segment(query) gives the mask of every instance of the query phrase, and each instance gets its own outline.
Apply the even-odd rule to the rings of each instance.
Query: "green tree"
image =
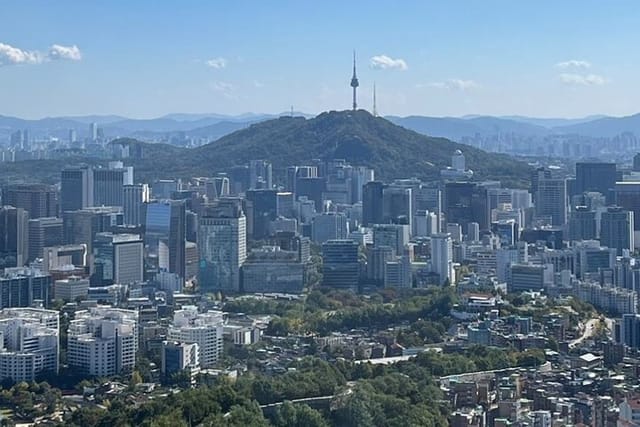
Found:
[[[277,410],[274,419],[274,425],[278,427],[328,427],[329,424],[323,419],[321,414],[317,411],[304,404],[294,404],[289,401],[285,401]]]

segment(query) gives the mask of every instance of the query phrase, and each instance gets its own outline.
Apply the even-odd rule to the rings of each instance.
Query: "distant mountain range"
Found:
[[[290,113],[274,114],[249,113],[238,115],[175,113],[152,119],[134,119],[113,115],[98,115],[42,118],[37,120],[28,120],[7,116],[0,116],[0,141],[8,140],[10,133],[27,128],[35,138],[50,136],[66,140],[70,129],[75,129],[79,139],[89,136],[89,123],[98,123],[107,138],[131,137],[152,141],[168,141],[177,136],[212,141],[256,123],[284,116],[290,116]],[[478,136],[485,137],[506,134],[527,138],[533,137],[538,138],[553,135],[575,135],[597,138],[609,138],[628,132],[640,136],[640,113],[631,116],[621,117],[593,116],[577,119],[547,118],[536,118],[520,116],[508,116],[498,117],[473,115],[461,117],[390,116],[386,117],[389,121],[404,127],[429,136],[443,137],[457,141]],[[313,115],[296,112],[292,115],[309,118]]]

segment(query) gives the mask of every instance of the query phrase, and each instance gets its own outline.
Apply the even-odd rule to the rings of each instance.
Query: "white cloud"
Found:
[[[226,68],[227,64],[227,60],[226,59],[221,57],[216,57],[218,58],[213,58],[206,61],[206,65],[209,67],[216,69],[221,69]]]
[[[221,81],[215,81],[209,84],[211,90],[220,94],[228,99],[237,99],[236,91],[236,87],[232,83]]]
[[[0,66],[8,65],[29,64],[38,64],[49,61],[64,60],[68,60],[77,61],[81,60],[82,56],[80,49],[75,45],[71,46],[64,46],[56,44],[52,45],[46,54],[38,51],[28,51],[6,44],[0,43]]]
[[[6,65],[27,64],[36,64],[42,62],[43,59],[41,54],[35,51],[27,51],[4,43],[0,43],[0,66]]]
[[[568,85],[585,86],[595,86],[602,85],[607,83],[607,79],[602,76],[594,74],[589,74],[585,75],[583,74],[567,73],[563,73],[559,75],[560,81]]]
[[[374,69],[387,69],[406,70],[408,67],[406,62],[402,59],[398,58],[394,59],[386,55],[379,55],[371,57],[370,62],[370,67]]]
[[[47,57],[52,60],[66,60],[79,61],[83,58],[80,50],[76,45],[68,46],[64,46],[55,44],[50,47]]]
[[[416,85],[420,88],[425,87],[439,89],[454,91],[465,91],[479,88],[480,86],[478,83],[472,80],[454,79],[447,79],[446,81],[434,82],[429,83]]]
[[[591,67],[591,63],[587,61],[583,60],[577,60],[573,59],[571,60],[563,61],[556,64],[555,63],[556,68],[563,69],[587,69]]]

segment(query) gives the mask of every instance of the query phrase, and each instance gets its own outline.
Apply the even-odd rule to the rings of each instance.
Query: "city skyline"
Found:
[[[108,6],[70,1],[49,5],[27,1],[5,5],[0,43],[0,114],[27,118],[95,114],[114,114],[135,118],[150,118],[172,113],[214,113],[235,115],[248,112],[279,113],[291,109],[313,114],[328,110],[345,110],[351,107],[351,52],[356,49],[359,82],[358,107],[372,111],[374,82],[376,86],[378,109],[381,115],[463,116],[468,114],[552,117],[582,117],[597,114],[623,116],[639,112],[632,100],[640,94],[640,88],[634,81],[633,67],[640,59],[630,44],[640,17],[630,1],[609,4],[568,2],[529,5],[492,2],[412,3],[389,10],[360,1],[345,5],[331,2],[313,6],[285,2],[270,4],[232,5],[223,8],[191,1],[174,7],[152,8],[150,2],[115,3]],[[322,22],[333,22],[330,31]]]

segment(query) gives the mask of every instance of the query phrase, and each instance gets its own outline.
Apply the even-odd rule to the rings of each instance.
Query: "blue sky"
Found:
[[[316,1],[62,1],[0,0],[0,114],[32,118],[57,115],[118,114],[133,117],[152,117],[174,112],[204,112],[234,114],[249,112],[280,112],[294,109],[310,113],[350,107],[351,51],[358,50],[359,105],[370,110],[374,80],[377,86],[378,109],[381,114],[440,116],[474,114],[578,117],[593,114],[625,115],[640,112],[638,74],[640,63],[640,8],[635,1],[419,1],[412,2]]]

